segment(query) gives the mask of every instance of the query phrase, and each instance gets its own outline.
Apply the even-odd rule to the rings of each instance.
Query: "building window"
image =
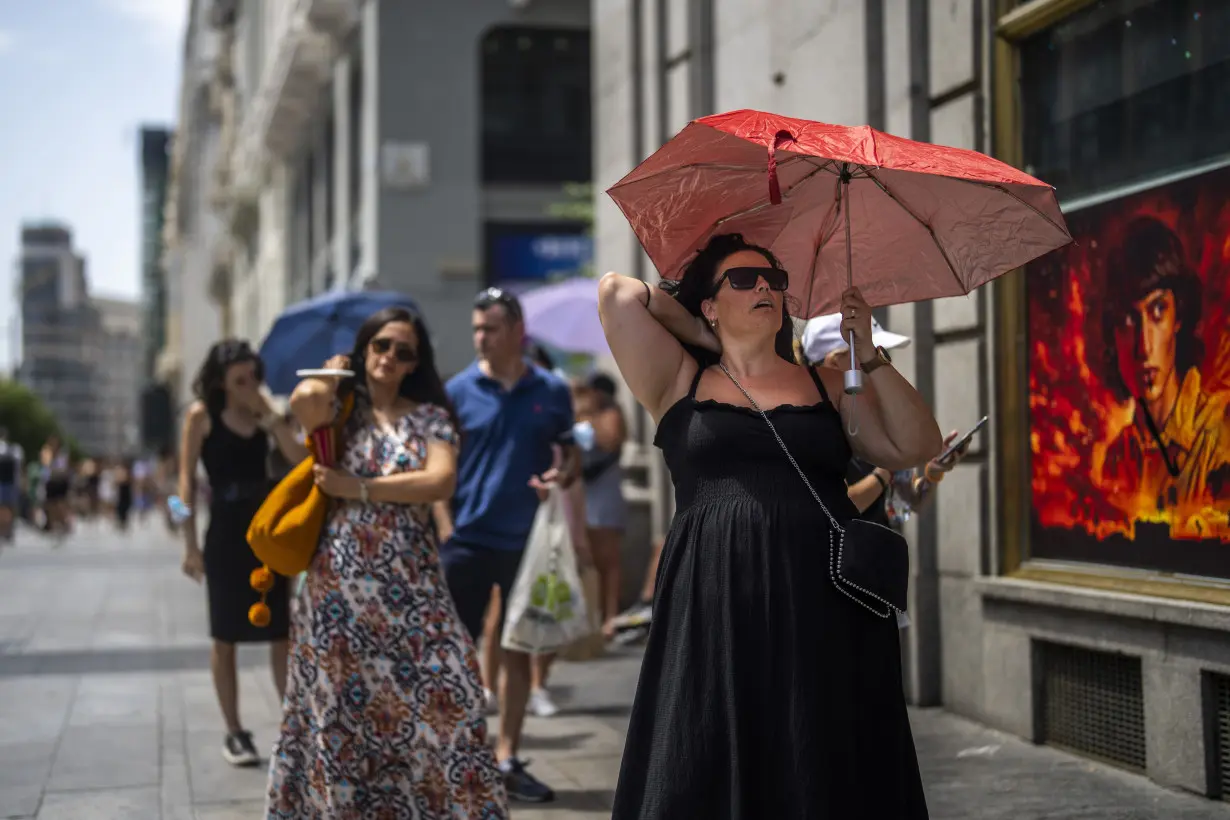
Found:
[[[1204,0],[1109,0],[1096,4],[1019,43],[1024,157],[1027,171],[1055,186],[1061,199],[1065,200],[1230,155],[1230,93],[1230,3],[1210,3]]]
[[[482,109],[482,174],[484,182],[555,183],[591,179],[590,48],[589,31],[516,27],[500,27],[489,30],[481,42]]]
[[[1022,142],[1027,170],[1057,187],[1074,243],[1031,264],[1023,281],[1028,347],[1030,557],[1125,566],[1169,573],[1230,579],[1225,553],[1230,540],[1230,416],[1224,411],[1230,396],[1230,336],[1225,329],[1230,300],[1230,97],[1230,3],[1199,3],[1192,0],[1105,0],[1020,43]]]

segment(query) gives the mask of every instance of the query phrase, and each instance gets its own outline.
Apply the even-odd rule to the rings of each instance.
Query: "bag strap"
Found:
[[[811,483],[788,449],[769,417],[750,394],[729,371],[723,363],[719,362],[719,367],[743,394],[752,406],[761,416],[772,432],[777,442],[811,494],[829,519],[834,530],[841,534],[844,530],[829,510],[813,487]]]

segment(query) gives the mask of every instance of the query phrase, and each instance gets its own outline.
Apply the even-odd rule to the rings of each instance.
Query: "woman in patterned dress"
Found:
[[[444,820],[504,820],[508,813],[505,793],[488,740],[475,647],[458,618],[439,565],[429,505],[451,496],[456,478],[457,428],[421,318],[403,308],[387,308],[370,317],[358,332],[353,354],[333,358],[325,366],[349,368],[358,375],[341,381],[315,378],[299,383],[290,405],[305,430],[324,425],[347,392],[355,396],[354,411],[345,426],[338,469],[316,468],[316,483],[333,501],[292,627],[294,641],[280,739],[271,758],[266,818],[282,820]]]

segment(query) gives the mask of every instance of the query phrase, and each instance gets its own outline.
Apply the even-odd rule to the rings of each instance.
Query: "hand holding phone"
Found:
[[[944,464],[951,460],[956,453],[968,445],[972,438],[988,421],[988,416],[984,415],[970,430],[949,444],[941,454],[934,459],[937,464]]]

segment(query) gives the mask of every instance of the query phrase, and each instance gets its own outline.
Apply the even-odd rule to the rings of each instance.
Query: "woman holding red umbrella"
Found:
[[[734,234],[717,234],[693,257],[672,296],[635,279],[608,273],[601,281],[599,309],[611,350],[630,389],[658,423],[656,443],[663,451],[675,486],[677,510],[661,559],[654,616],[632,716],[614,808],[615,820],[670,818],[927,818],[927,812],[902,689],[897,623],[862,609],[828,582],[830,527],[858,517],[843,480],[852,453],[886,469],[912,468],[939,453],[942,437],[926,402],[871,343],[871,310],[856,288],[841,295],[842,331],[852,332],[866,382],[856,412],[839,371],[795,365],[786,299],[790,278],[773,253]],[[856,422],[857,437],[845,433]]]

